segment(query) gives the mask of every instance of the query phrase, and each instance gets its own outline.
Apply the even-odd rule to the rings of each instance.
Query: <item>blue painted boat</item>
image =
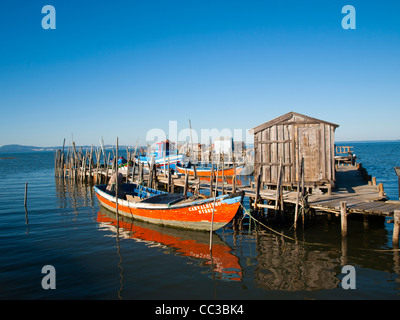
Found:
[[[178,155],[178,151],[174,143],[169,140],[165,140],[154,145],[149,149],[148,155],[144,156],[139,156],[136,161],[142,163],[146,168],[154,162],[157,168],[162,170],[167,169],[169,164],[170,169],[176,171],[176,164],[181,165],[184,161],[187,155],[179,154]]]

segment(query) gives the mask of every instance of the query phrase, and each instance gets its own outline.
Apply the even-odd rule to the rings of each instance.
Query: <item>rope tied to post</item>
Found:
[[[286,235],[266,225],[251,215],[250,210],[245,209],[241,203],[242,210],[243,208],[244,215],[248,215],[249,217],[250,218],[265,228],[274,233],[285,238],[293,241],[297,243],[301,243],[305,245],[318,246],[329,247],[333,249],[338,249],[335,246],[327,244],[314,242],[314,243],[309,242],[297,239]],[[378,252],[395,252],[400,251],[400,248],[396,249],[395,248],[389,249],[375,249],[361,248],[357,248],[355,249],[360,250]]]

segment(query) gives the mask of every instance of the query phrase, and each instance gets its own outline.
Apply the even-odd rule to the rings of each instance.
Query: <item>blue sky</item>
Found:
[[[190,118],[193,130],[200,134],[201,129],[236,129],[247,130],[288,112],[293,111],[339,124],[335,140],[400,139],[400,3],[396,1],[228,1],[218,0],[122,1],[65,1],[57,0],[39,1],[1,0],[0,25],[0,145],[13,144],[44,146],[60,145],[65,137],[70,142],[72,134],[78,145],[97,144],[102,136],[106,144],[114,144],[117,136],[121,145],[145,144],[148,131],[157,127],[168,133],[169,121],[177,121],[178,131],[188,128]],[[56,8],[56,30],[44,30],[41,25],[43,6],[49,4]],[[342,7],[349,4],[356,8],[356,30],[342,29]]]

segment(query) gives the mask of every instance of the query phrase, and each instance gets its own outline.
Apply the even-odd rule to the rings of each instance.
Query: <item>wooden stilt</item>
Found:
[[[258,209],[257,204],[259,199],[260,189],[261,181],[261,177],[260,172],[259,172],[256,178],[256,190],[254,202],[254,211],[256,215],[258,211]]]
[[[280,206],[279,204],[280,200],[281,188],[281,180],[282,162],[282,158],[280,158],[280,162],[278,170],[277,186],[276,189],[275,206],[275,211],[277,211]]]
[[[400,210],[394,210],[394,224],[392,240],[393,246],[397,248],[399,245],[399,240],[400,222]]]
[[[347,217],[348,213],[347,210],[347,205],[346,201],[342,201],[340,204],[341,220],[341,229],[342,237],[347,237]]]
[[[25,189],[24,204],[25,209],[27,206],[27,194],[28,184],[26,181],[25,185]]]
[[[188,186],[188,174],[186,171],[185,176],[184,191],[184,197],[187,198]]]
[[[118,180],[118,138],[117,136],[116,145],[116,149],[115,164],[115,168],[116,182],[115,189],[116,207],[116,211],[118,222],[119,223],[118,205],[118,183],[119,185]],[[119,229],[119,224],[117,228]]]
[[[212,242],[213,224],[214,218],[215,206],[217,194],[218,186],[218,181],[219,165],[219,161],[217,167],[216,185],[214,196],[213,208],[212,215],[210,230],[210,238],[209,249],[211,252],[212,248]]]

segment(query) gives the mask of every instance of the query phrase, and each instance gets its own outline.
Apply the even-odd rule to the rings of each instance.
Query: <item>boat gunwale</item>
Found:
[[[186,168],[181,166],[177,164],[176,167],[176,168],[179,172],[179,173],[183,174],[187,171],[191,173],[194,173],[194,169],[192,168]],[[224,167],[224,170],[233,170],[235,169],[236,171],[240,170],[239,173],[233,173],[232,176],[235,174],[238,175],[244,167],[244,164],[234,167],[232,166],[226,167]],[[196,166],[196,173],[211,173],[212,169],[211,167],[209,168],[197,168]],[[222,176],[222,171],[220,168],[219,173],[220,173],[219,176]],[[224,174],[225,176],[229,176],[229,174]],[[214,169],[215,174],[216,173],[216,169]],[[183,171],[185,172],[180,172]]]
[[[227,194],[219,196],[215,198],[213,197],[202,199],[195,200],[191,202],[181,203],[177,202],[172,204],[167,203],[165,204],[160,204],[138,201],[127,200],[118,198],[118,203],[123,206],[128,208],[156,210],[162,210],[169,209],[167,210],[176,209],[182,209],[195,206],[206,205],[214,202],[221,201],[221,203],[226,202],[223,200],[232,199],[229,201],[236,202],[240,202],[240,200],[243,196],[243,191],[240,191],[233,194]],[[116,203],[116,197],[100,189],[99,187],[104,187],[108,186],[104,184],[102,185],[94,185],[95,192],[104,198],[111,202]],[[145,198],[145,200],[150,198]]]

